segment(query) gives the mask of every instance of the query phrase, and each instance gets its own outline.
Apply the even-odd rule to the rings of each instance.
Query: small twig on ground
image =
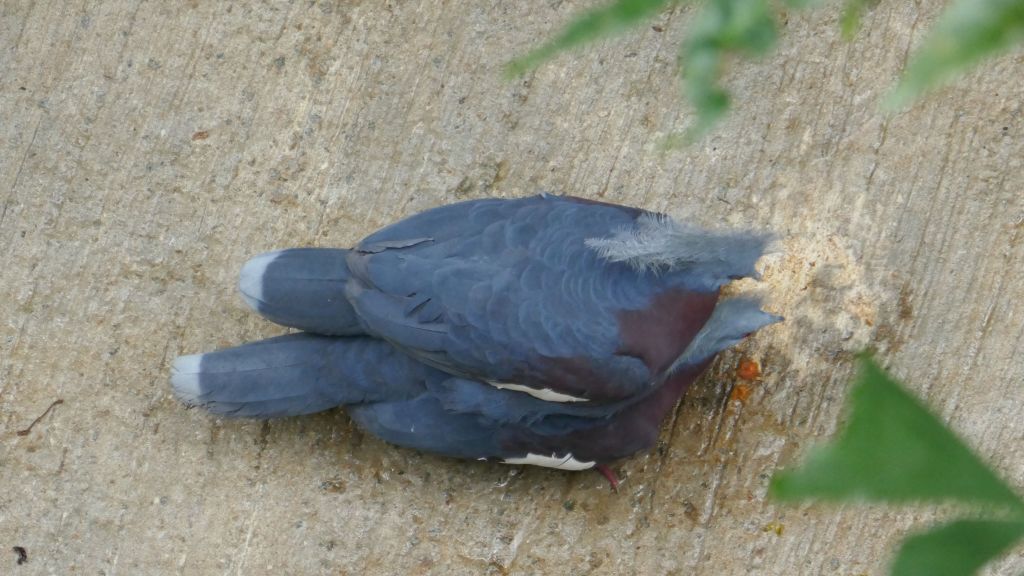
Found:
[[[30,423],[28,427],[22,430],[17,431],[17,436],[25,436],[29,434],[34,426],[39,422],[57,405],[63,403],[63,399],[58,399],[53,401],[50,405],[43,413]]]

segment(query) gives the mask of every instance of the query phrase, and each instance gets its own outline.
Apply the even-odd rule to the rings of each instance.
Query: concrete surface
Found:
[[[837,9],[788,14],[779,50],[763,61],[734,63],[727,76],[738,106],[719,130],[695,147],[663,153],[662,136],[688,125],[674,66],[679,35],[692,10],[679,8],[631,35],[555,61],[527,78],[506,83],[499,68],[593,2],[192,2],[3,0],[0,19],[0,574],[880,574],[898,537],[936,517],[932,510],[813,506],[779,507],[765,498],[769,475],[835,430],[851,370],[851,353],[869,344],[1015,485],[1024,487],[1024,120],[1024,56],[1009,54],[895,117],[880,116],[875,105],[943,3],[883,1],[852,44],[838,38]],[[541,188],[638,205],[708,224],[770,228],[781,234],[783,251],[764,260],[771,309],[790,318],[721,359],[683,402],[657,450],[622,463],[623,491],[615,496],[599,476],[454,461],[391,447],[355,430],[343,412],[270,423],[222,421],[180,406],[168,393],[168,362],[174,357],[280,333],[245,310],[233,287],[240,264],[255,252],[291,245],[345,245],[405,214],[467,197],[525,195]],[[765,378],[737,401],[735,367],[744,354],[762,362]],[[1019,575],[1024,565],[1020,547],[986,573]],[[57,399],[63,399],[27,435],[17,435]],[[29,562],[17,566],[13,545],[25,547]]]

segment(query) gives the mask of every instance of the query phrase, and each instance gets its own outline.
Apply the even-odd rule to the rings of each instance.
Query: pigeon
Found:
[[[171,387],[181,400],[219,415],[262,418],[296,416],[344,406],[356,424],[389,443],[453,457],[574,470],[595,468],[617,486],[610,464],[653,446],[663,421],[685,391],[719,353],[782,317],[763,311],[757,297],[718,298],[722,287],[734,279],[758,276],[754,267],[770,240],[768,235],[749,232],[712,232],[640,209],[566,196],[543,194],[527,198],[474,200],[433,208],[381,229],[350,249],[295,248],[258,255],[243,265],[238,285],[245,301],[266,319],[302,331],[215,352],[178,357],[172,365]]]
[[[557,402],[616,402],[649,390],[685,349],[713,312],[722,286],[733,279],[756,275],[754,264],[764,251],[768,236],[748,233],[712,233],[637,209],[562,196],[542,195],[517,200],[487,199],[452,204],[418,214],[374,233],[350,250],[305,248],[273,252],[255,257],[242,268],[240,290],[253,309],[275,322],[309,332],[331,335],[369,335],[386,340],[420,360],[447,372]]]

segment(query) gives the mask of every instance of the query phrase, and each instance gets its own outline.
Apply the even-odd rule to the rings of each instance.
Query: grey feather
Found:
[[[344,288],[350,277],[346,262],[347,250],[322,248],[296,248],[262,254],[249,260],[242,269],[239,279],[239,289],[246,302],[264,317],[279,324],[319,334],[338,335],[358,335],[364,331],[354,310],[345,297]]]
[[[705,275],[721,284],[733,278],[757,276],[754,265],[772,238],[767,234],[748,232],[714,232],[677,222],[666,215],[646,214],[637,219],[633,225],[622,228],[607,237],[586,239],[586,245],[596,251],[600,257],[611,262],[623,262],[640,271],[686,270]]]
[[[401,399],[421,392],[422,380],[432,370],[401,353],[385,342],[367,337],[329,337],[300,333],[276,337],[214,352],[179,357],[173,363],[171,380],[175,395],[187,404],[202,406],[211,412],[227,416],[278,417],[312,413],[342,405],[382,399]]]

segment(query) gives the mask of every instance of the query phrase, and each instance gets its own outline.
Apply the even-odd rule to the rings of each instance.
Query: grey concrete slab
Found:
[[[6,0],[0,9],[0,487],[0,574],[878,574],[902,533],[935,517],[929,510],[777,505],[765,498],[769,474],[836,430],[855,352],[867,345],[1009,479],[1024,486],[1024,115],[1024,61],[1019,52],[994,61],[900,115],[886,117],[875,106],[943,3],[884,2],[867,16],[863,33],[847,44],[838,36],[837,9],[788,14],[779,50],[763,61],[731,63],[726,80],[735,94],[735,112],[700,145],[664,152],[658,144],[692,118],[679,93],[674,54],[692,9],[678,8],[632,34],[559,59],[521,80],[504,81],[500,67],[593,2],[190,2]],[[467,197],[528,195],[542,189],[643,206],[707,225],[765,227],[781,234],[781,250],[763,261],[770,308],[789,318],[721,358],[681,404],[656,450],[622,463],[622,493],[613,495],[598,475],[452,461],[389,446],[357,431],[342,411],[270,423],[223,421],[177,404],[166,382],[172,357],[281,333],[248,312],[234,290],[235,274],[248,255],[289,245],[345,245],[406,214]],[[765,375],[740,402],[735,367],[742,356],[760,360]],[[1024,563],[1019,549],[988,573],[1021,573]],[[16,434],[58,399],[63,400],[26,435]],[[26,547],[28,563],[16,566],[13,545]]]

